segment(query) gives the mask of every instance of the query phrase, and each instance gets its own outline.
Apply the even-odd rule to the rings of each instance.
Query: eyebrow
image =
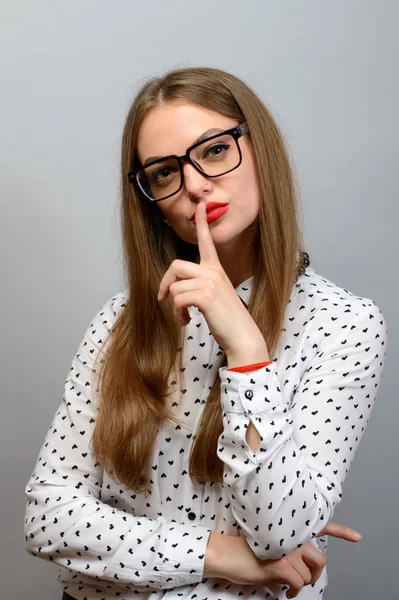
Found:
[[[225,131],[224,129],[216,128],[210,128],[203,133],[194,141],[192,145],[194,145],[203,141],[215,134]],[[143,166],[150,162],[164,158],[164,156],[152,156],[150,157],[149,157],[144,161]]]

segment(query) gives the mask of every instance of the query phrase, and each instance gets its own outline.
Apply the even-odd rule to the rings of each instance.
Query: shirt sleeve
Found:
[[[65,393],[47,433],[33,472],[25,490],[27,501],[25,515],[25,529],[26,549],[30,554],[97,579],[110,581],[126,589],[148,588],[165,589],[202,581],[207,543],[211,529],[167,521],[162,517],[156,519],[142,518],[114,508],[101,500],[102,469],[91,452],[89,444],[95,425],[97,405],[92,377],[95,357],[106,338],[116,314],[114,297],[103,306],[87,330],[74,358],[65,385]]]
[[[276,559],[292,552],[315,537],[332,518],[334,507],[341,501],[343,484],[371,413],[382,375],[387,337],[385,318],[372,300],[368,305],[362,304],[358,313],[353,315],[352,325],[342,327],[318,345],[318,350],[290,399],[285,396],[275,363],[255,371],[244,373],[228,371],[227,367],[220,367],[222,409],[224,429],[218,440],[218,456],[224,463],[224,484],[229,491],[233,514],[255,554],[262,559]],[[251,421],[260,435],[260,446],[256,452],[252,451],[245,439],[246,429]]]

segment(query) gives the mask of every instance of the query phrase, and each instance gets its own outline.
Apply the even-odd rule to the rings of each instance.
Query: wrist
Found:
[[[231,556],[237,560],[239,553],[247,543],[244,537],[222,534],[215,532],[211,532],[205,554],[205,562],[203,578],[221,578],[228,579],[230,560]]]
[[[254,349],[246,350],[245,348],[241,348],[228,354],[226,352],[227,361],[227,365],[228,369],[246,365],[250,365],[263,362],[267,362],[271,361],[266,345],[262,345],[264,346]]]
[[[226,536],[215,532],[211,532],[208,542],[205,555],[205,561],[203,577],[220,577],[219,571],[218,558],[222,553],[222,548],[223,542],[222,538]]]

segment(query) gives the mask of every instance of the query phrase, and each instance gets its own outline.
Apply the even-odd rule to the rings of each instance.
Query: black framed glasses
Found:
[[[130,181],[135,182],[143,193],[150,201],[157,202],[165,199],[179,192],[183,186],[184,180],[183,165],[188,162],[200,173],[211,178],[223,175],[239,167],[242,161],[242,153],[237,140],[243,135],[249,132],[249,127],[245,121],[237,126],[220,133],[213,135],[208,138],[189,147],[183,156],[171,155],[152,161],[145,165],[134,169],[127,174]]]

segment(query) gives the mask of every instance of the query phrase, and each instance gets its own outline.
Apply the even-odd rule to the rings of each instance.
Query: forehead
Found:
[[[151,155],[165,156],[171,154],[183,154],[188,146],[193,144],[198,137],[210,128],[218,128],[224,130],[236,126],[238,121],[204,108],[185,103],[174,102],[152,108],[144,119],[140,127],[138,138],[138,154],[141,162]]]

